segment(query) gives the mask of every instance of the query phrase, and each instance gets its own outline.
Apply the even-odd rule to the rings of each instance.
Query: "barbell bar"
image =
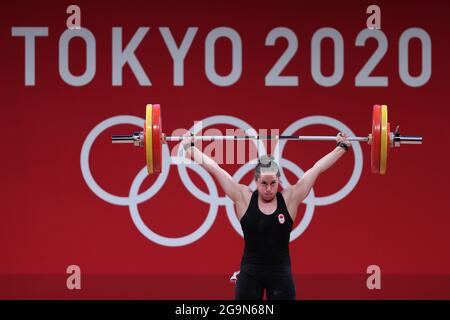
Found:
[[[384,175],[387,169],[388,148],[399,147],[403,144],[422,144],[423,140],[422,136],[404,136],[400,135],[398,125],[395,132],[390,132],[390,125],[388,121],[388,109],[386,105],[374,105],[372,112],[372,128],[371,133],[364,137],[356,136],[348,137],[347,141],[367,142],[371,147],[371,172]],[[162,131],[162,125],[161,108],[159,104],[148,104],[146,107],[146,117],[143,131],[135,132],[130,135],[114,135],[111,137],[112,143],[129,143],[141,147],[145,147],[147,167],[148,173],[160,173],[162,169],[162,144],[171,141],[180,141],[184,139],[184,136],[166,136]],[[308,141],[337,141],[337,136],[304,136],[282,135],[267,136],[261,135],[250,135],[238,136],[234,135],[220,136],[208,136],[194,135],[190,138],[195,141],[236,140],[285,140]]]

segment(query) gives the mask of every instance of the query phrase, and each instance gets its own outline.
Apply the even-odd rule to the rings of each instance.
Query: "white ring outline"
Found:
[[[92,145],[100,134],[107,129],[115,125],[124,124],[136,125],[143,129],[144,123],[144,119],[133,116],[124,115],[122,116],[115,116],[107,119],[98,124],[90,131],[83,144],[80,156],[80,165],[83,178],[93,193],[103,200],[109,203],[121,206],[128,206],[132,200],[130,197],[116,196],[106,191],[98,185],[92,175],[89,164],[89,156]],[[153,186],[144,192],[145,196],[140,196],[138,201],[142,202],[148,200],[154,194],[155,194],[164,183],[167,177],[168,172],[163,172],[157,179],[155,183],[156,186]]]
[[[148,239],[158,244],[170,247],[175,247],[188,245],[196,241],[202,237],[208,232],[215,220],[218,212],[218,205],[214,203],[210,203],[210,208],[207,217],[200,227],[195,231],[185,236],[172,238],[162,236],[151,230],[143,221],[137,207],[137,202],[132,202],[129,206],[131,217],[137,229]],[[217,188],[212,178],[205,169],[200,166],[194,165],[189,167],[197,172],[204,180],[210,193],[212,192],[217,198],[218,195]],[[148,175],[146,166],[138,174],[134,180],[130,189],[130,198],[136,197],[142,183]]]
[[[352,191],[359,181],[362,171],[363,161],[362,150],[359,142],[353,141],[352,143],[352,147],[355,159],[354,160],[354,168],[351,177],[344,187],[343,187],[338,191],[331,195],[319,197],[315,197],[316,200],[315,205],[323,206],[332,204],[341,200],[347,196]],[[325,116],[310,116],[298,120],[291,124],[281,135],[293,135],[297,130],[310,125],[327,125],[346,133],[350,136],[354,136],[354,134],[349,127],[348,127],[343,123],[333,118]],[[275,155],[281,158],[286,142],[285,140],[280,140],[275,149]],[[284,181],[288,181],[284,173],[282,166],[280,166],[281,177]]]

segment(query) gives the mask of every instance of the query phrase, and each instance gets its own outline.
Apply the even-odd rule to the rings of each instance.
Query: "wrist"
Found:
[[[348,145],[341,141],[342,142],[337,142],[337,145],[335,146],[340,147],[343,149],[344,149],[347,153],[349,149]]]

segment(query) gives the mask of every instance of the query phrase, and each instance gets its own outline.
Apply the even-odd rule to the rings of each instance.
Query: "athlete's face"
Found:
[[[275,174],[269,173],[271,174],[267,173],[265,174],[261,174],[261,175],[256,181],[258,191],[264,201],[270,201],[275,197],[278,190],[278,186],[279,182],[278,178]]]

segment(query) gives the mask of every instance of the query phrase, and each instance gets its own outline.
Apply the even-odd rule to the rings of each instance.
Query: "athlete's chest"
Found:
[[[277,209],[277,201],[273,201],[269,203],[265,203],[260,201],[258,201],[258,208],[262,213],[266,215],[270,215],[274,213]]]
[[[281,210],[277,210],[273,213],[269,215],[266,215],[259,211],[254,210],[250,212],[244,219],[243,227],[244,231],[250,234],[281,234],[290,233],[292,225],[292,221],[287,213]]]
[[[289,215],[286,209],[276,201],[268,203],[264,203],[260,201],[254,201],[250,207],[244,222],[245,228],[249,231],[259,233],[268,233],[289,232],[292,224],[292,220]]]

